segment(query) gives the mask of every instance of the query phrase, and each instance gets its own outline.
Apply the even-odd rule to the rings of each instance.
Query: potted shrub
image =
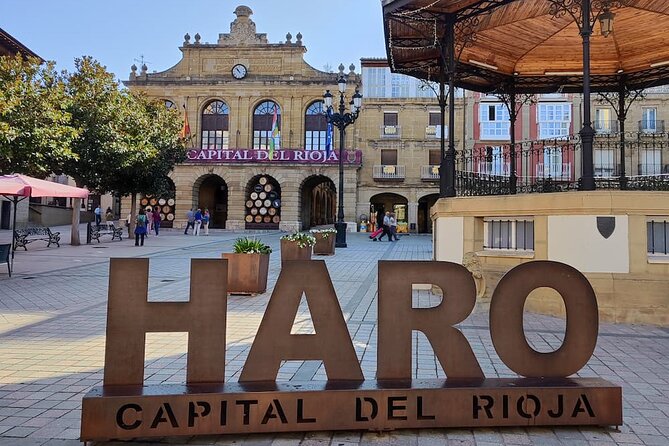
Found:
[[[292,234],[281,236],[281,258],[282,266],[286,260],[311,260],[312,248],[316,242],[315,237],[309,234],[296,232]]]
[[[336,229],[332,228],[327,229],[315,230],[309,231],[315,236],[316,242],[313,249],[313,253],[316,255],[335,255],[335,249]]]
[[[247,294],[254,295],[266,292],[268,274],[269,260],[272,249],[259,239],[239,238],[234,242],[233,249],[234,253],[223,253],[223,258],[228,260],[228,293],[235,294]]]

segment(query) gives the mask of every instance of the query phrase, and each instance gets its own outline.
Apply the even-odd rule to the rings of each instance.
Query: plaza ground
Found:
[[[219,258],[222,252],[230,252],[232,243],[239,233],[215,231],[208,237],[185,236],[177,230],[148,238],[144,247],[135,247],[127,240],[73,247],[65,244],[59,248],[46,248],[44,242],[35,242],[16,254],[14,275],[10,280],[0,264],[0,445],[78,445],[82,396],[92,387],[100,385],[102,377],[109,257],[150,257],[149,299],[153,301],[187,300],[190,258]],[[623,386],[625,424],[617,431],[611,428],[549,428],[408,430],[387,433],[353,432],[202,437],[187,439],[164,439],[170,444],[309,445],[347,446],[361,444],[406,445],[552,445],[669,444],[669,329],[646,326],[601,324],[597,350],[579,376],[598,376]],[[372,242],[363,234],[349,234],[349,248],[338,250],[336,256],[325,258],[365,377],[373,380],[376,364],[376,336],[377,260],[428,260],[432,258],[431,239],[427,236],[405,236],[398,242]],[[269,298],[270,292],[256,297],[230,296],[228,304],[226,380],[237,380]],[[185,382],[186,334],[147,334],[145,381],[149,384]],[[488,312],[479,308],[459,326],[471,344],[487,377],[516,377],[494,353],[488,328]],[[528,313],[524,321],[527,338],[541,352],[558,347],[562,339],[564,320]],[[445,377],[424,335],[415,332],[413,378],[441,378]],[[281,368],[278,379],[300,381],[326,379],[321,363],[290,361]],[[280,269],[279,232],[270,232],[259,236],[274,248],[270,264],[269,291],[273,287]],[[416,291],[416,306],[431,306],[441,299],[426,291]],[[307,332],[312,328],[303,305],[296,320],[296,329]],[[9,239],[9,231],[0,231],[0,243]],[[66,228],[61,228],[64,240],[70,240]],[[156,440],[146,443],[116,443],[112,444],[156,444]]]

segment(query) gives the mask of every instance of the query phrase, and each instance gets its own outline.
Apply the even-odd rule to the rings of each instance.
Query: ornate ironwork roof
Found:
[[[582,92],[582,41],[578,22],[581,0],[383,0],[383,10],[388,60],[393,71],[433,81],[438,80],[440,61],[447,67],[449,55],[440,49],[447,46],[446,38],[449,19],[455,22],[456,86],[481,92],[502,91],[513,85],[517,92],[540,93],[559,91],[568,92]],[[591,21],[594,25],[591,41],[591,86],[593,91],[617,91],[622,83],[631,90],[669,84],[669,0],[590,0],[593,10]],[[613,12],[613,32],[605,38],[600,32],[599,15],[604,9]]]

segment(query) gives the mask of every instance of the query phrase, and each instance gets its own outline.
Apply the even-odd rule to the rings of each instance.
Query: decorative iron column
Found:
[[[618,96],[618,119],[619,125],[620,147],[620,173],[619,186],[621,190],[627,189],[627,183],[625,163],[625,122],[627,113],[626,102],[626,93],[627,93],[623,76],[620,77]]]
[[[593,144],[595,132],[592,126],[591,117],[590,64],[590,37],[592,34],[592,27],[590,21],[591,9],[590,0],[581,0],[581,12],[582,18],[581,33],[583,44],[583,92],[584,110],[583,114],[584,118],[583,127],[580,132],[582,147],[582,167],[581,190],[595,190],[593,154]]]
[[[449,80],[449,139],[448,149],[445,158],[446,182],[445,197],[455,197],[456,193],[455,176],[456,172],[455,163],[455,134],[453,130],[455,126],[455,88],[454,84],[456,72],[455,37],[455,21],[456,17],[450,14],[447,21],[447,28],[449,61],[449,68],[448,72]]]
[[[448,182],[447,181],[446,153],[445,130],[445,123],[446,107],[447,103],[445,91],[445,67],[446,59],[444,46],[442,43],[441,48],[441,57],[439,81],[439,95],[438,100],[440,108],[440,157],[439,180],[439,193],[440,197],[447,197]]]
[[[515,140],[516,142],[515,133],[515,126],[517,118],[517,108],[516,99],[515,84],[511,84],[509,103],[510,101],[510,149],[509,154],[510,158],[509,169],[509,190],[511,194],[516,194],[517,190],[516,161]]]

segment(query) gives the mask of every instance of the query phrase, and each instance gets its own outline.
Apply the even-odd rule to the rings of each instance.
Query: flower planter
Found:
[[[313,253],[316,255],[335,255],[335,244],[336,234],[330,233],[326,234],[320,233],[315,233],[316,243],[313,248]]]
[[[290,260],[310,260],[312,253],[312,246],[307,246],[301,249],[296,242],[285,240],[281,240],[281,262],[283,267],[284,262]]]
[[[267,283],[269,262],[270,254],[225,253],[221,256],[228,261],[228,294],[247,294],[252,295],[264,293],[267,287]]]

